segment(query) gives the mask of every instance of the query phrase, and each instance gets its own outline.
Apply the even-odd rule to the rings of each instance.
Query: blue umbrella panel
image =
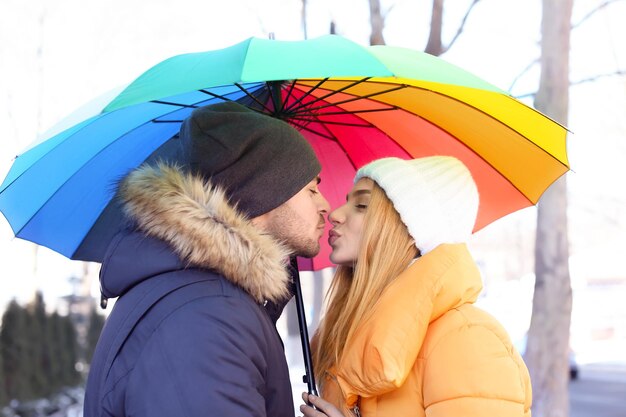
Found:
[[[134,168],[149,160],[167,160],[177,152],[177,136],[181,123],[195,108],[224,100],[242,100],[264,84],[256,83],[244,86],[246,91],[235,85],[213,88],[209,91],[196,91],[160,101],[151,101],[96,115],[44,141],[17,157],[0,188],[0,208],[16,236],[49,248],[71,259],[101,262],[110,240],[124,226],[120,210],[114,198],[118,181]]]

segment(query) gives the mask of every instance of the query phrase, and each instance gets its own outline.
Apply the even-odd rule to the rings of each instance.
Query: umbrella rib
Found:
[[[320,119],[316,119],[319,123],[336,125],[351,126],[356,127],[371,128],[376,127],[371,124],[362,124],[345,122],[329,121],[323,121]],[[293,116],[288,119],[291,120],[299,120],[311,122],[316,121],[306,117],[301,117],[300,113],[298,116]],[[307,116],[316,116],[313,114],[309,115]]]
[[[321,125],[326,131],[331,138],[330,139],[334,141],[340,148],[344,153],[345,154],[347,159],[354,168],[355,170],[357,169],[356,165],[350,156],[349,152],[347,150],[339,140],[327,126],[325,126],[324,122],[319,121],[319,119],[317,119],[318,121]]]
[[[236,86],[249,97],[252,99],[263,108],[266,112],[271,114],[272,113],[270,108],[268,107],[256,97],[251,94],[244,88],[238,83],[234,83],[235,87]]]
[[[297,113],[297,115],[315,115],[319,116],[330,115],[339,115],[350,114],[365,113],[378,112],[383,111],[398,110],[399,108],[394,106],[394,107],[378,109],[365,109],[355,110],[337,111],[333,112],[315,113]]]
[[[274,111],[269,113],[273,116],[277,118],[280,114],[280,111],[284,106],[281,99],[280,94],[280,89],[283,87],[279,86],[278,85],[279,90],[278,93],[279,97],[275,97],[271,83],[277,83],[275,82],[283,83],[279,81],[268,81],[270,82],[265,82],[265,85],[269,95],[269,98],[273,104],[274,110]],[[277,101],[275,100],[279,100],[278,103],[280,103],[280,109],[278,109],[276,105]]]
[[[219,95],[204,89],[201,89],[197,91],[199,91],[205,94],[212,96],[212,97],[221,99],[225,101],[233,101],[225,96]]]
[[[366,77],[359,80],[353,82],[337,90],[332,91],[322,96],[317,98],[310,102],[294,108],[293,106],[287,110],[297,112],[300,108],[309,106],[312,104],[325,99],[328,97],[351,88],[370,79],[372,77]],[[306,94],[310,95],[314,89],[319,88],[316,85],[313,89],[309,90]]]
[[[292,97],[292,93],[294,89],[296,84],[296,80],[292,80],[289,89],[285,98],[282,102],[281,108],[280,110],[281,114],[285,109],[285,106],[290,98]]]
[[[310,118],[308,121],[310,123],[312,122],[319,123],[322,128],[327,132],[331,139],[338,143],[339,142],[335,135],[330,131],[326,125],[326,123],[321,121],[315,114],[311,114],[312,121]]]
[[[363,96],[356,96],[352,98],[315,107],[306,107],[306,110],[309,111],[317,110],[326,108],[331,106],[335,106],[352,102],[357,101],[362,99],[366,99],[391,92],[406,88],[408,86],[403,84],[403,85],[378,92],[371,93]],[[397,106],[392,106],[388,109],[379,109],[382,110],[388,110],[397,109]],[[326,97],[340,92],[339,90],[331,92],[333,93],[325,96]],[[382,105],[388,105],[388,104],[378,102]]]
[[[325,82],[330,78],[326,77],[318,82],[316,85],[307,91],[300,97],[294,101],[294,103],[289,106],[285,109],[285,112],[291,112],[294,107],[295,107],[302,102],[301,101],[311,94],[312,92],[318,88]]]
[[[552,159],[569,170],[569,167],[558,159],[552,154],[520,132],[504,122],[486,112],[479,108],[471,104],[440,92],[414,86],[408,86],[410,87],[430,92],[447,98],[472,108],[477,111],[483,114],[489,118],[504,126],[507,129],[511,130],[519,135],[523,138],[533,146],[549,156]],[[518,189],[522,195],[524,195],[532,204],[536,204],[525,195],[522,191]],[[531,110],[538,112],[537,110],[531,107],[527,107]],[[548,117],[539,112],[539,114],[547,118]],[[510,96],[504,95],[504,96],[512,99]]]
[[[167,105],[177,106],[185,108],[196,108],[199,106],[195,105],[189,105],[171,102],[164,101],[158,100],[150,100],[150,102],[158,104],[162,104]]]
[[[200,89],[197,91],[199,91],[205,94],[212,96],[212,97],[221,99],[225,101],[230,101],[228,102],[234,101],[227,97],[228,94],[232,94],[235,92],[231,92],[226,95],[220,95],[212,92],[205,89]]]
[[[327,126],[326,123],[322,122],[317,116],[313,116],[316,120],[317,122],[321,124],[322,127],[328,134],[334,138],[335,142],[339,143],[338,139]]]
[[[313,117],[315,122],[322,124],[323,127],[325,124],[340,125],[353,126],[357,127],[378,128],[368,121],[353,114],[356,112],[347,111],[345,112],[334,112],[337,114],[351,114],[356,118],[363,122],[363,124],[346,122],[342,122],[330,121],[322,120],[321,117],[332,113],[328,112],[326,113],[298,113],[294,116],[291,117],[295,119],[300,119],[300,116]],[[375,110],[369,110],[368,112],[374,111],[397,110],[403,110],[395,107]],[[327,128],[326,130],[332,135],[332,133]],[[360,111],[361,113],[366,111]],[[307,120],[311,121],[310,119]]]
[[[231,102],[232,101],[230,98],[226,97],[231,94],[235,94],[236,92],[237,91],[233,91],[224,96],[213,93],[206,90],[198,90],[200,91],[211,96],[215,98],[218,98],[222,100]],[[154,123],[181,123],[184,121],[182,120],[159,120],[155,118],[155,119],[150,120]],[[201,101],[197,102],[197,103],[190,105],[184,107],[193,108],[197,108],[199,107],[199,103],[203,102]],[[158,117],[160,118],[164,116],[164,115],[160,116]]]
[[[258,101],[267,102],[269,97],[269,93],[268,89],[261,86],[251,93],[258,99],[254,100],[249,97],[249,95],[244,95],[234,101],[256,112],[268,115],[264,108],[259,108]]]
[[[316,135],[323,137],[332,141],[336,141],[337,140],[335,136],[333,135],[329,136],[326,134],[310,128],[305,125],[307,124],[291,121],[289,122],[299,128],[303,129],[315,134]]]

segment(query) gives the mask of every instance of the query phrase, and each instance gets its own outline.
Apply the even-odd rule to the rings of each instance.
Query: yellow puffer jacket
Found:
[[[339,364],[325,375],[322,396],[343,410],[347,416],[356,404],[362,417],[405,417],[409,416],[448,417],[530,417],[531,389],[529,373],[520,355],[514,348],[506,332],[496,319],[473,305],[482,287],[479,271],[464,244],[442,245],[420,258],[394,281],[374,307],[374,311],[347,344]]]

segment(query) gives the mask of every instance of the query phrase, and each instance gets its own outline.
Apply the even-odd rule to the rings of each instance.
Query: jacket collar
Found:
[[[289,253],[286,248],[269,235],[254,227],[249,220],[230,204],[224,191],[199,177],[183,173],[176,167],[160,164],[155,167],[145,166],[134,171],[125,178],[120,185],[120,195],[125,213],[143,234],[163,241],[172,249],[185,266],[210,269],[216,271],[248,293],[259,303],[266,301],[280,302],[288,296],[289,275],[286,268]]]
[[[482,290],[482,280],[477,266],[467,248],[466,244],[443,244],[434,249],[432,257],[427,254],[406,270],[406,274],[410,280],[425,280],[430,286],[429,300],[433,303],[427,323],[431,323],[449,311],[468,303],[474,303]]]

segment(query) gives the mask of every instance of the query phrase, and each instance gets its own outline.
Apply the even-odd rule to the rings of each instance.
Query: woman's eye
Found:
[[[367,209],[368,206],[364,204],[357,204],[356,207],[358,209],[363,209],[361,210]]]

